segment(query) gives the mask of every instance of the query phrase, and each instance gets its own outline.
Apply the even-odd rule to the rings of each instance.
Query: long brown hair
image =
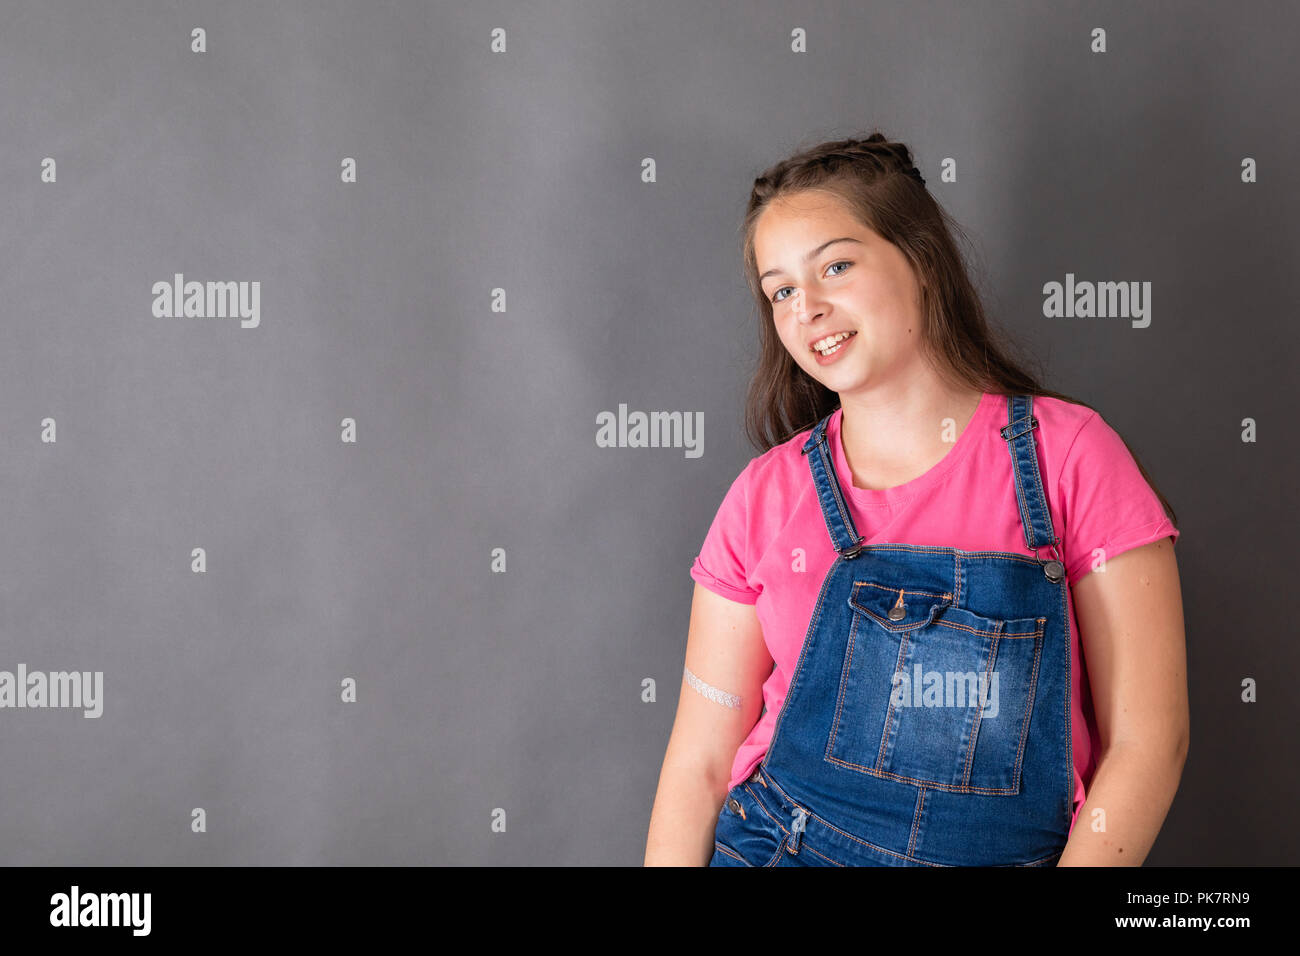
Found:
[[[1047,396],[1092,409],[1085,401],[1048,389],[1010,353],[1013,342],[1003,329],[995,336],[990,330],[984,308],[952,233],[966,234],[927,190],[907,146],[874,131],[866,138],[824,142],[804,149],[770,167],[755,180],[742,226],[744,270],[759,310],[760,356],[746,397],[745,430],[751,442],[764,452],[810,427],[840,406],[838,394],[812,378],[797,364],[776,335],[772,307],[760,284],[754,246],[755,227],[760,214],[772,201],[810,188],[837,196],[869,227],[901,250],[918,277],[922,307],[921,349],[938,372],[954,385],[999,394],[1025,394]],[[1125,439],[1125,445],[1176,527],[1177,516]]]

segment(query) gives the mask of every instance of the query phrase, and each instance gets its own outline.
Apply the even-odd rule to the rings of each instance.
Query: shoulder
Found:
[[[812,429],[808,428],[749,460],[732,481],[719,512],[728,524],[747,527],[749,534],[761,534],[774,516],[789,515],[810,488],[808,462],[801,449]]]
[[[1058,449],[1067,450],[1076,441],[1087,425],[1100,416],[1095,410],[1084,405],[1049,396],[1037,395],[1032,398],[1032,414],[1040,422],[1036,440],[1048,441]]]
[[[1085,405],[1049,396],[1035,395],[1032,400],[1032,414],[1039,424],[1033,436],[1039,451],[1045,479],[1051,489],[1057,487],[1068,462],[1077,461],[1077,456],[1088,451],[1088,446],[1109,431],[1115,440],[1123,441],[1109,427],[1095,410]]]
[[[1101,472],[1113,467],[1126,467],[1134,462],[1123,437],[1099,412],[1084,405],[1049,397],[1037,396],[1034,400],[1034,411],[1045,437],[1049,435],[1055,463],[1077,474]]]
[[[1099,412],[1079,404],[1035,396],[1034,413],[1040,420],[1040,431],[1055,423],[1051,438],[1044,441],[1044,456],[1056,490],[1054,504],[1064,523],[1058,530],[1062,538],[1062,552],[1071,584],[1088,572],[1096,554],[1115,555],[1166,536],[1176,539],[1179,533],[1167,516],[1158,495],[1145,476],[1123,437]]]
[[[746,480],[752,496],[761,497],[769,504],[774,497],[779,497],[793,490],[802,491],[809,473],[809,467],[802,449],[812,431],[812,427],[802,430],[790,438],[752,459],[741,474]]]
[[[807,468],[800,451],[803,439],[797,435],[751,459],[734,479],[724,497],[693,566],[692,578],[727,598],[753,604],[759,592],[751,579],[752,570],[765,552],[795,500],[787,496],[805,493],[806,479],[798,481],[796,468]]]

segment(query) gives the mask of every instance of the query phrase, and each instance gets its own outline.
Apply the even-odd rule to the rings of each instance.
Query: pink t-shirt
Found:
[[[807,459],[800,453],[811,428],[751,460],[728,490],[689,573],[696,582],[730,600],[754,605],[774,667],[763,688],[765,711],[735,754],[729,787],[744,781],[766,753],[825,576],[836,556],[818,502]],[[943,459],[919,478],[889,489],[862,489],[853,485],[840,437],[841,408],[832,415],[826,429],[837,477],[849,501],[853,521],[866,544],[905,543],[973,550],[999,550],[1028,555],[1014,489],[1011,457],[998,429],[1007,422],[1006,396],[986,392],[972,419]],[[1105,559],[1167,536],[1179,536],[1118,434],[1092,409],[1044,396],[1034,396],[1032,410],[1040,425],[1033,433],[1059,551],[1071,586],[1092,569],[1095,549],[1104,549]],[[1071,830],[1094,772],[1099,742],[1086,672],[1080,665],[1079,632],[1071,593],[1068,601],[1073,679],[1072,718],[1075,801]]]

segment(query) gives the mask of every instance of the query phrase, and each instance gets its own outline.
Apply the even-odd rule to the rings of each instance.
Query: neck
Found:
[[[843,412],[840,427],[840,438],[855,488],[882,489],[904,484],[925,473],[945,456],[964,432],[980,403],[984,393],[974,389],[951,389],[935,385],[860,396],[840,396]]]

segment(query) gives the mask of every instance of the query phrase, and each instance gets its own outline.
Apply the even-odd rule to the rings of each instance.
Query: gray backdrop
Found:
[[[1043,359],[1049,384],[1092,403],[1129,440],[1178,511],[1193,713],[1190,759],[1150,864],[1296,862],[1296,627],[1286,615],[1294,525],[1297,200],[1295,6],[1287,3],[782,3],[68,2],[4,0],[0,8],[0,191],[6,319],[0,344],[0,670],[103,672],[102,717],[67,708],[0,709],[0,862],[11,864],[640,864],[656,781],[676,706],[693,584],[687,572],[726,488],[751,456],[740,415],[757,336],[736,236],[752,177],[800,144],[880,129],[910,144],[932,191],[971,235],[992,315]],[[1043,316],[1043,285],[1070,273],[1083,280],[1151,282],[1151,323]],[[704,450],[597,447],[596,415],[627,408],[704,414]],[[259,320],[154,316],[154,282],[259,282]],[[1258,703],[1240,702],[1246,677],[1259,680]]]

